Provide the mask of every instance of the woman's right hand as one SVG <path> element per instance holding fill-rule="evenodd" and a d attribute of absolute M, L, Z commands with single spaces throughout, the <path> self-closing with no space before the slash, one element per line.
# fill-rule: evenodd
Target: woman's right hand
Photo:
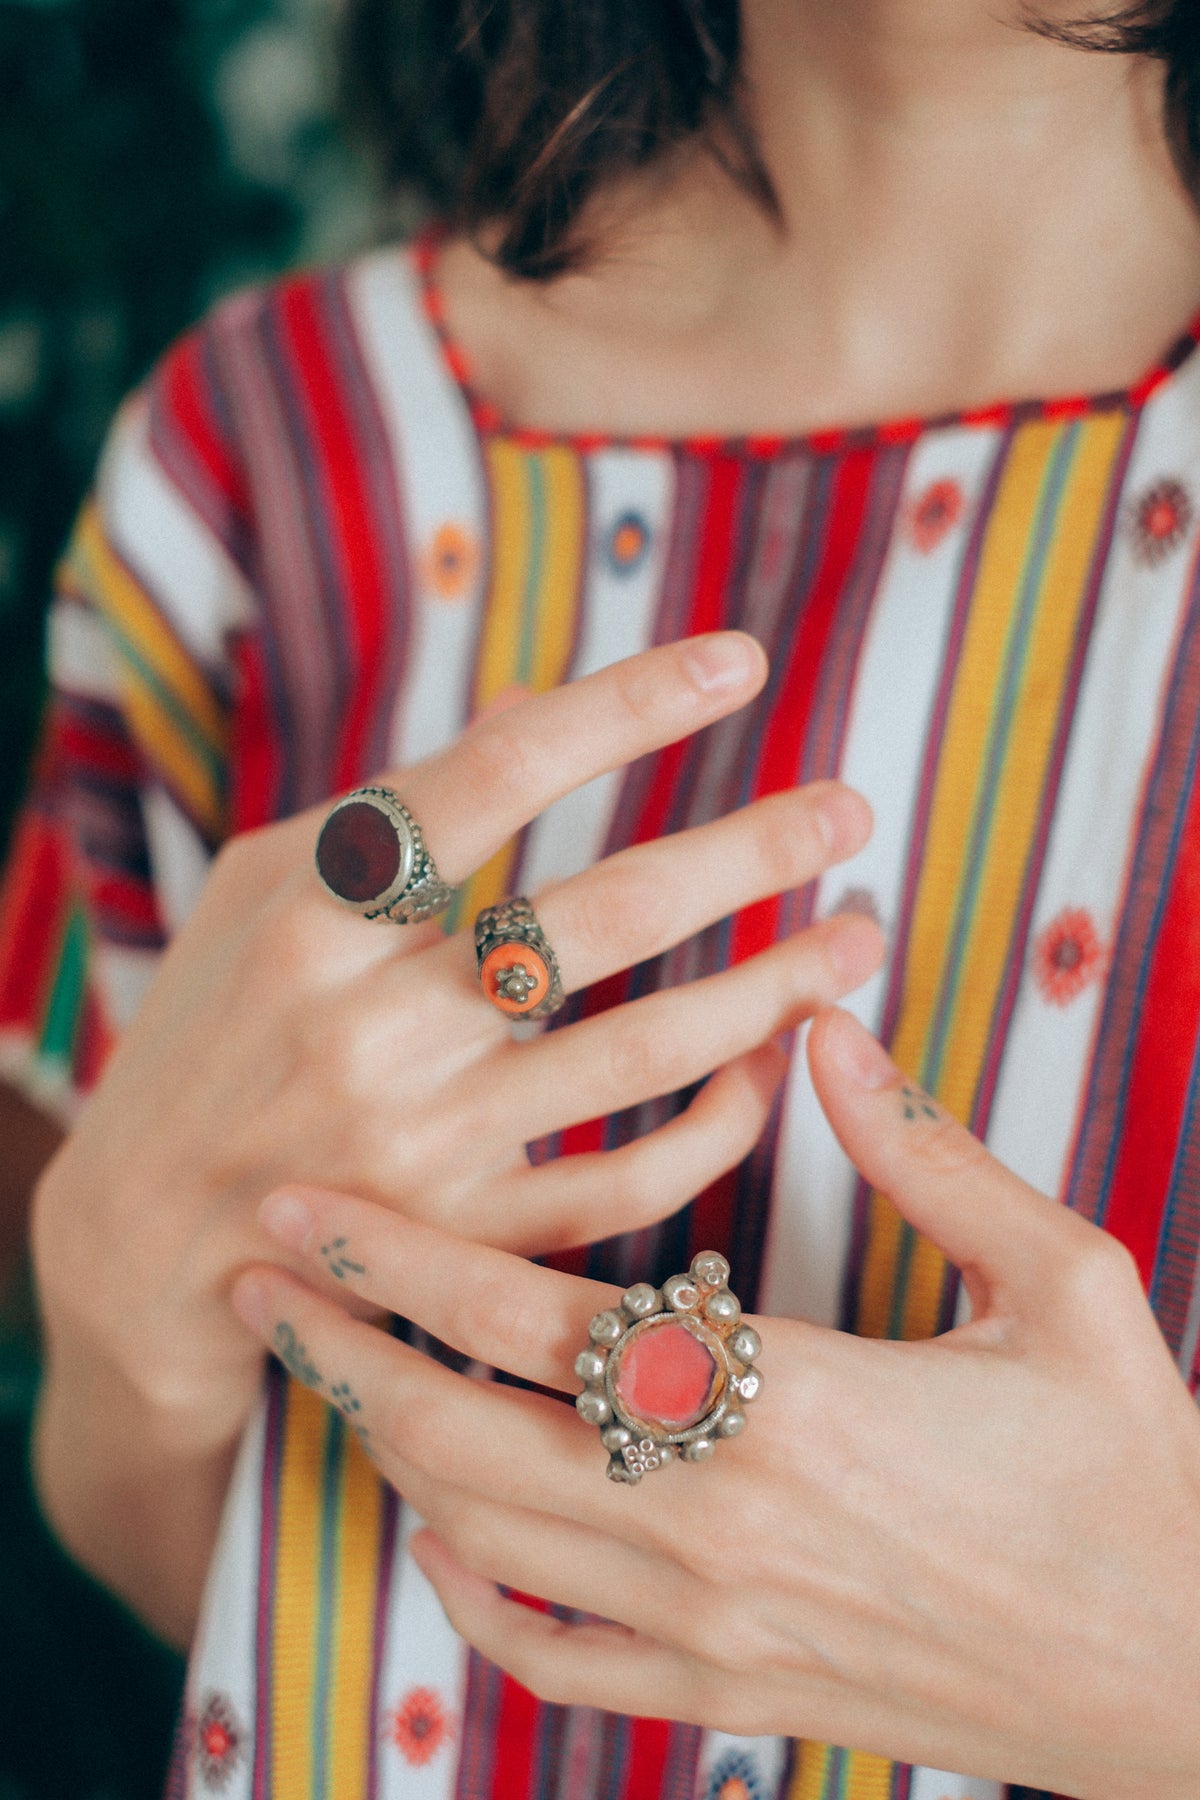
<path fill-rule="evenodd" d="M 253 1222 L 256 1205 L 268 1190 L 297 1182 L 359 1193 L 453 1232 L 529 1254 L 593 1240 L 667 1216 L 744 1156 L 760 1133 L 782 1066 L 776 1035 L 859 984 L 879 961 L 879 933 L 862 918 L 833 918 L 720 973 L 519 1043 L 479 989 L 470 930 L 446 939 L 434 925 L 395 927 L 359 918 L 330 899 L 313 870 L 313 850 L 324 808 L 236 839 L 219 855 L 197 910 L 166 953 L 154 984 L 77 1129 L 46 1172 L 35 1205 L 35 1254 L 55 1381 L 83 1366 L 108 1372 L 192 1447 L 228 1445 L 246 1420 L 261 1378 L 261 1349 L 229 1312 L 225 1296 L 239 1267 L 280 1253 Z M 766 676 L 762 650 L 742 634 L 725 633 L 656 649 L 481 721 L 443 753 L 386 780 L 417 816 L 443 879 L 462 882 L 519 829 L 568 790 L 714 721 L 752 698 Z M 625 851 L 537 896 L 537 910 L 570 992 L 638 963 L 757 899 L 804 883 L 861 846 L 870 828 L 866 804 L 836 783 L 780 793 L 706 826 Z M 719 1071 L 682 1115 L 624 1149 L 530 1168 L 524 1146 L 545 1134 L 671 1092 Z"/>

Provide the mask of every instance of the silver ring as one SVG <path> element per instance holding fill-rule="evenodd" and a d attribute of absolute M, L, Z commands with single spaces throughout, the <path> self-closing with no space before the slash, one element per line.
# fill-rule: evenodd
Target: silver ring
<path fill-rule="evenodd" d="M 316 847 L 316 870 L 329 894 L 367 918 L 383 917 L 405 925 L 437 915 L 449 905 L 456 890 L 440 879 L 416 819 L 395 793 L 385 787 L 371 786 L 354 790 L 335 804 L 324 821 Z"/>
<path fill-rule="evenodd" d="M 671 1276 L 660 1289 L 641 1282 L 623 1294 L 619 1308 L 598 1313 L 589 1326 L 589 1345 L 575 1361 L 575 1373 L 586 1386 L 574 1404 L 585 1422 L 597 1426 L 610 1457 L 606 1474 L 616 1482 L 633 1483 L 677 1457 L 696 1463 L 711 1456 L 719 1440 L 737 1436 L 747 1423 L 744 1408 L 761 1393 L 762 1377 L 754 1362 L 762 1349 L 758 1332 L 742 1321 L 740 1304 L 728 1288 L 729 1263 L 717 1252 L 702 1252 L 694 1258 L 689 1273 Z"/>
<path fill-rule="evenodd" d="M 514 1017 L 538 1019 L 550 1016 L 563 1005 L 565 997 L 557 960 L 527 898 L 518 895 L 498 905 L 482 909 L 475 920 L 475 945 L 479 978 L 486 997 L 503 1012 Z"/>

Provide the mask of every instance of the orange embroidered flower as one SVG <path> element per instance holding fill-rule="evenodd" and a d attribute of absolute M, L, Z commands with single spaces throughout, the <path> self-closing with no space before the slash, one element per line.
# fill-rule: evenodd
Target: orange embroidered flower
<path fill-rule="evenodd" d="M 609 536 L 607 546 L 607 559 L 612 570 L 618 574 L 627 574 L 632 572 L 644 558 L 650 542 L 650 531 L 646 522 L 638 513 L 630 511 L 623 514 L 615 521 Z"/>
<path fill-rule="evenodd" d="M 1076 998 L 1098 974 L 1103 960 L 1103 948 L 1090 914 L 1085 909 L 1064 909 L 1039 934 L 1033 946 L 1033 975 L 1040 993 L 1051 1004 L 1064 1007 Z"/>
<path fill-rule="evenodd" d="M 388 1720 L 387 1736 L 411 1767 L 423 1767 L 429 1763 L 453 1734 L 450 1718 L 437 1693 L 430 1688 L 415 1687 L 406 1694 Z"/>
<path fill-rule="evenodd" d="M 479 567 L 480 551 L 474 536 L 463 526 L 454 522 L 446 522 L 439 527 L 430 541 L 422 558 L 421 573 L 424 587 L 442 602 L 454 602 L 464 597 L 471 587 Z"/>
<path fill-rule="evenodd" d="M 907 529 L 911 544 L 922 554 L 930 554 L 958 523 L 965 512 L 965 498 L 960 484 L 952 478 L 943 478 L 928 485 L 913 503 L 908 514 Z"/>

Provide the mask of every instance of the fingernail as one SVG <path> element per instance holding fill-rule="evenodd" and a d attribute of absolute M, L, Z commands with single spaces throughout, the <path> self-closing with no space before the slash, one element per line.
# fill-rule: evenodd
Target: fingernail
<path fill-rule="evenodd" d="M 235 1284 L 230 1295 L 231 1310 L 255 1335 L 264 1336 L 267 1330 L 270 1316 L 267 1292 L 262 1283 L 252 1276 L 243 1276 Z"/>
<path fill-rule="evenodd" d="M 865 915 L 849 912 L 835 915 L 836 929 L 830 942 L 830 951 L 835 961 L 843 992 L 853 991 L 877 971 L 886 948 L 886 941 L 880 927 Z"/>
<path fill-rule="evenodd" d="M 754 642 L 742 633 L 713 633 L 692 640 L 684 654 L 684 663 L 696 687 L 707 694 L 737 689 L 747 685 L 760 664 L 761 656 Z"/>
<path fill-rule="evenodd" d="M 839 1010 L 829 1028 L 831 1035 L 830 1049 L 834 1060 L 844 1075 L 857 1085 L 869 1090 L 878 1090 L 899 1078 L 899 1071 L 878 1041 L 849 1013 Z"/>
<path fill-rule="evenodd" d="M 263 1201 L 258 1212 L 259 1221 L 270 1234 L 285 1245 L 302 1251 L 308 1248 L 315 1222 L 311 1207 L 297 1195 L 287 1192 L 278 1192 L 270 1195 Z"/>
<path fill-rule="evenodd" d="M 835 784 L 816 797 L 816 820 L 818 829 L 830 853 L 836 856 L 848 856 L 861 847 L 869 837 L 873 821 L 869 805 L 856 791 Z"/>

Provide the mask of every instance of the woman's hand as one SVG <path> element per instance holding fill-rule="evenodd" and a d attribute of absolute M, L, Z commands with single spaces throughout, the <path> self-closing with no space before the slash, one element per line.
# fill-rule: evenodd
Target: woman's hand
<path fill-rule="evenodd" d="M 166 955 L 154 985 L 78 1128 L 43 1178 L 34 1212 L 34 1249 L 48 1333 L 49 1375 L 39 1429 L 39 1463 L 46 1506 L 78 1553 L 96 1563 L 79 1534 L 87 1513 L 87 1435 L 130 1419 L 127 1433 L 192 1455 L 228 1453 L 258 1392 L 262 1350 L 230 1315 L 226 1291 L 235 1269 L 271 1248 L 253 1218 L 257 1201 L 284 1181 L 350 1188 L 462 1235 L 529 1252 L 590 1240 L 662 1217 L 747 1153 L 760 1132 L 782 1064 L 773 1036 L 867 977 L 881 953 L 878 932 L 863 920 L 834 919 L 728 971 L 517 1045 L 478 985 L 470 931 L 445 940 L 436 925 L 398 927 L 357 918 L 323 891 L 312 865 L 323 808 L 236 840 L 219 856 L 199 906 Z M 727 715 L 761 688 L 766 662 L 752 639 L 730 632 L 652 651 L 483 721 L 444 753 L 387 780 L 418 817 L 443 878 L 460 883 L 525 824 L 571 788 Z M 573 990 L 647 958 L 760 897 L 801 884 L 861 845 L 870 826 L 866 804 L 835 784 L 776 795 L 712 825 L 625 852 L 538 896 L 539 915 Z M 531 1170 L 524 1154 L 528 1140 L 695 1082 L 719 1070 L 684 1116 L 619 1151 Z M 323 1275 L 331 1292 L 346 1271 L 330 1262 Z"/>
<path fill-rule="evenodd" d="M 785 1320 L 758 1320 L 765 1385 L 744 1432 L 703 1465 L 675 1464 L 631 1489 L 609 1483 L 596 1433 L 554 1399 L 459 1377 L 270 1269 L 247 1270 L 233 1290 L 236 1310 L 270 1344 L 298 1343 L 316 1386 L 353 1395 L 354 1419 L 379 1467 L 433 1527 L 413 1545 L 460 1633 L 545 1699 L 703 1723 L 735 1733 L 804 1736 L 1094 1800 L 1195 1800 L 1200 1781 L 1200 1421 L 1152 1320 L 1131 1261 L 1112 1238 L 1028 1188 L 906 1082 L 848 1014 L 829 1012 L 813 1024 L 810 1058 L 817 1090 L 849 1155 L 966 1273 L 974 1320 L 930 1343 L 871 1342 Z M 447 1238 L 354 1198 L 293 1191 L 270 1197 L 261 1216 L 278 1239 L 315 1262 L 330 1235 L 343 1236 L 362 1270 L 351 1283 L 361 1297 L 405 1314 L 470 1356 L 568 1394 L 591 1314 L 613 1303 L 616 1291 Z M 500 1596 L 496 1583 L 614 1623 L 564 1622 Z"/>

